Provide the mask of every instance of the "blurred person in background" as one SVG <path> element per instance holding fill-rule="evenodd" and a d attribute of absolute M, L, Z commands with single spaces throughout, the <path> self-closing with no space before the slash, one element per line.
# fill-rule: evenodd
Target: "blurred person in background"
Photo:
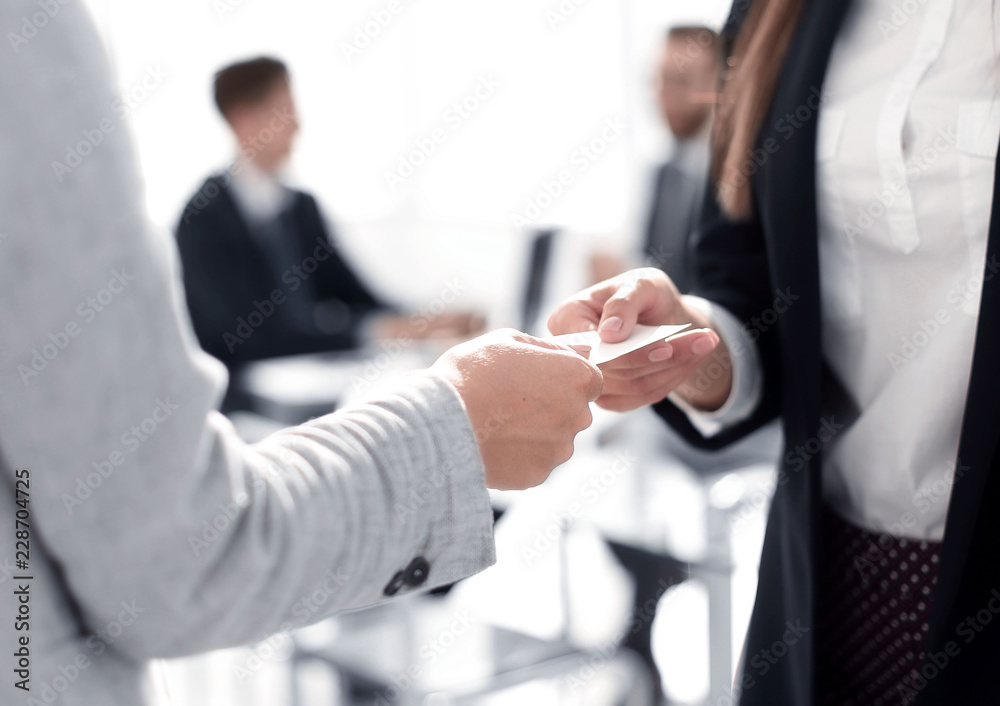
<path fill-rule="evenodd" d="M 661 116 L 674 138 L 672 156 L 657 169 L 652 201 L 647 220 L 643 253 L 648 262 L 668 273 L 681 291 L 689 291 L 694 268 L 689 257 L 691 239 L 697 228 L 704 197 L 710 162 L 710 137 L 713 113 L 717 99 L 721 64 L 717 34 L 704 26 L 680 26 L 669 31 L 660 62 L 657 101 Z"/>
<path fill-rule="evenodd" d="M 705 26 L 677 26 L 668 30 L 658 63 L 656 101 L 660 119 L 674 138 L 670 157 L 657 168 L 646 218 L 641 251 L 636 259 L 638 263 L 656 266 L 668 273 L 682 292 L 689 291 L 694 268 L 691 259 L 691 242 L 698 225 L 707 182 L 710 162 L 710 141 L 713 111 L 717 100 L 721 66 L 721 51 L 717 34 Z M 612 255 L 597 252 L 591 260 L 591 282 L 601 281 L 622 272 L 627 267 Z"/>
<path fill-rule="evenodd" d="M 129 133 L 108 114 L 118 95 L 103 47 L 83 4 L 70 2 L 0 63 L 0 93 L 18 98 L 0 102 L 0 164 L 0 201 L 3 229 L 0 245 L 0 545 L 3 551 L 0 703 L 5 705 L 140 706 L 156 699 L 150 661 L 245 644 L 321 620 L 334 612 L 453 582 L 494 563 L 493 516 L 487 489 L 535 486 L 572 454 L 574 435 L 592 421 L 588 401 L 600 394 L 601 372 L 570 349 L 513 332 L 498 332 L 462 344 L 371 401 L 246 444 L 216 407 L 228 382 L 225 367 L 198 347 L 184 304 L 175 242 L 150 227 Z M 40 12 L 34 0 L 9 0 L 0 6 L 0 27 L 14 27 Z M 53 168 L 69 148 L 82 157 L 66 169 Z"/>
<path fill-rule="evenodd" d="M 214 102 L 235 137 L 240 152 L 228 170 L 208 178 L 184 209 L 176 234 L 180 252 L 187 300 L 196 333 L 203 348 L 229 366 L 270 357 L 357 348 L 366 338 L 447 336 L 464 337 L 482 328 L 482 318 L 469 313 L 447 313 L 410 322 L 405 315 L 395 313 L 365 284 L 338 250 L 336 240 L 312 195 L 283 185 L 281 175 L 291 155 L 300 126 L 286 64 L 272 58 L 262 57 L 229 65 L 215 74 Z"/>

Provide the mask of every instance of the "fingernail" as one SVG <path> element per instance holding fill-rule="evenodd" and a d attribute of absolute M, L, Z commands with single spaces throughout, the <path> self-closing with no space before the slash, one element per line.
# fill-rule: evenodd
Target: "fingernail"
<path fill-rule="evenodd" d="M 616 331 L 621 329 L 623 325 L 622 317 L 614 316 L 603 321 L 600 325 L 599 330 L 602 331 Z"/>
<path fill-rule="evenodd" d="M 653 349 L 648 356 L 649 362 L 661 362 L 670 358 L 673 353 L 672 347 L 668 345 L 663 347 Z"/>
<path fill-rule="evenodd" d="M 706 336 L 700 338 L 692 344 L 692 352 L 696 355 L 702 355 L 712 351 L 715 347 L 715 343 L 710 336 Z"/>

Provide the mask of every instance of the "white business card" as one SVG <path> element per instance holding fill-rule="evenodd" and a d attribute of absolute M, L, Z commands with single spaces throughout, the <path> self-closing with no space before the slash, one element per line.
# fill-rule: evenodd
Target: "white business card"
<path fill-rule="evenodd" d="M 590 348 L 588 360 L 596 365 L 610 361 L 656 342 L 669 338 L 691 327 L 692 323 L 687 324 L 654 326 L 638 325 L 626 341 L 611 343 L 602 341 L 597 331 L 589 331 L 550 336 L 545 339 L 567 346 L 586 346 Z"/>

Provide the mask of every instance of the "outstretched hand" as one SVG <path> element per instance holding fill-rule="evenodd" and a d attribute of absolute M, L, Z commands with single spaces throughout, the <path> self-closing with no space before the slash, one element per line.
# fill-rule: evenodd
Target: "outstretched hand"
<path fill-rule="evenodd" d="M 489 487 L 500 489 L 522 489 L 542 483 L 554 468 L 572 457 L 574 437 L 593 422 L 589 403 L 601 395 L 602 372 L 571 348 L 508 329 L 490 333 L 450 349 L 431 368 L 445 377 L 459 392 L 477 437 Z"/>
<path fill-rule="evenodd" d="M 704 316 L 686 305 L 684 299 L 668 276 L 657 268 L 641 268 L 624 273 L 586 289 L 562 303 L 551 315 L 548 325 L 553 334 L 559 334 L 597 330 L 604 341 L 617 342 L 627 339 L 637 324 L 655 325 L 692 323 L 695 327 L 664 341 L 658 342 L 601 365 L 604 376 L 603 394 L 597 399 L 598 406 L 617 411 L 624 411 L 659 402 L 675 389 L 692 404 L 706 410 L 717 409 L 729 395 L 731 379 L 727 350 Z M 720 360 L 722 374 L 706 375 L 707 366 Z"/>

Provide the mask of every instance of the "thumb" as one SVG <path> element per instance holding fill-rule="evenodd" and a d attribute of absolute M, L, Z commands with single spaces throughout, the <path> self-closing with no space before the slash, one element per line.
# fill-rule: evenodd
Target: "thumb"
<path fill-rule="evenodd" d="M 590 379 L 587 396 L 588 402 L 596 400 L 602 393 L 604 380 L 602 371 L 595 365 L 588 361 L 590 346 L 565 345 L 548 340 L 537 338 L 524 333 L 523 338 L 524 342 L 541 348 L 573 354 L 575 360 L 583 359 L 579 362 L 587 368 L 590 374 Z M 585 349 L 587 353 L 582 352 L 579 348 Z"/>
<path fill-rule="evenodd" d="M 634 329 L 638 320 L 643 313 L 657 304 L 657 292 L 655 286 L 646 279 L 624 282 L 613 295 L 607 299 L 604 305 L 598 329 L 602 339 L 607 342 L 619 342 L 628 338 Z"/>
<path fill-rule="evenodd" d="M 603 391 L 603 386 L 604 382 L 603 373 L 596 365 L 590 365 L 592 376 L 590 385 L 588 391 L 588 402 L 596 401 L 601 395 Z"/>

